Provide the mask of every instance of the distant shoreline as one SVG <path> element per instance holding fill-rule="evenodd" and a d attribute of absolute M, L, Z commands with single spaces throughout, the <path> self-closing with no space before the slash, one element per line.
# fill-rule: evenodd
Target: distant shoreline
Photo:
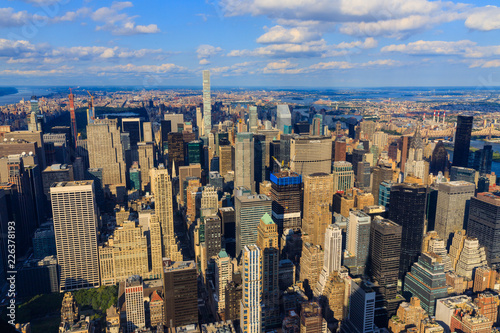
<path fill-rule="evenodd" d="M 4 96 L 16 94 L 19 92 L 17 88 L 13 87 L 0 87 L 0 96 Z"/>

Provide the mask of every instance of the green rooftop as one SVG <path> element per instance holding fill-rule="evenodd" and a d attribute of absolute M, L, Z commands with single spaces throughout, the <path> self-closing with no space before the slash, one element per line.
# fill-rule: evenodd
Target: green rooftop
<path fill-rule="evenodd" d="M 221 250 L 218 255 L 221 258 L 225 258 L 229 257 L 226 251 L 224 250 L 226 249 L 221 249 Z"/>
<path fill-rule="evenodd" d="M 268 213 L 266 213 L 262 216 L 261 220 L 266 224 L 274 224 L 274 222 L 271 217 Z"/>

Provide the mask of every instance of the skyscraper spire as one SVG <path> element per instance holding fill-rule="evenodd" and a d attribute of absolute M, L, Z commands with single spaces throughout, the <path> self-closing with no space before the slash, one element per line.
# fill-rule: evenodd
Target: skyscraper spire
<path fill-rule="evenodd" d="M 424 142 L 421 135 L 420 128 L 421 130 L 421 125 L 419 124 L 417 124 L 417 126 L 413 136 L 410 144 L 410 148 L 417 149 L 424 149 Z"/>

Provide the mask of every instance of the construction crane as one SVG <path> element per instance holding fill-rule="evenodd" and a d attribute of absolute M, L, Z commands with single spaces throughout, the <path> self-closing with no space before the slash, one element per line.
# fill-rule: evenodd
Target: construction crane
<path fill-rule="evenodd" d="M 272 157 L 273 159 L 278 166 L 279 168 L 280 173 L 284 168 L 284 161 L 283 161 L 280 163 L 273 155 Z"/>
<path fill-rule="evenodd" d="M 77 131 L 76 120 L 74 102 L 74 96 L 72 92 L 72 88 L 69 88 L 70 92 L 69 97 L 70 110 L 71 124 L 71 130 L 74 142 L 74 147 L 76 151 L 77 143 Z"/>
<path fill-rule="evenodd" d="M 88 102 L 87 116 L 87 120 L 88 124 L 92 124 L 94 123 L 95 115 L 94 96 L 87 90 L 88 93 L 91 98 Z"/>

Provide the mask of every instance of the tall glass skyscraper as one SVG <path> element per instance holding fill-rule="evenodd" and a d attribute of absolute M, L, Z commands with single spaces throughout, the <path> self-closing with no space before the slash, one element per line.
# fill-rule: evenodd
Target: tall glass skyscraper
<path fill-rule="evenodd" d="M 412 264 L 417 261 L 418 256 L 420 253 L 424 230 L 427 195 L 427 190 L 426 186 L 417 184 L 394 184 L 391 188 L 389 210 L 389 219 L 402 226 L 401 247 L 401 256 L 399 268 L 399 279 L 402 279 L 409 270 Z"/>
<path fill-rule="evenodd" d="M 209 132 L 210 133 L 212 125 L 211 114 L 211 100 L 210 77 L 210 70 L 204 70 L 203 73 L 203 109 L 204 129 L 204 133 L 207 137 Z"/>
<path fill-rule="evenodd" d="M 468 167 L 468 160 L 470 145 L 471 135 L 473 123 L 473 116 L 460 116 L 460 114 L 457 118 L 457 127 L 455 137 L 454 149 L 453 158 L 453 166 Z"/>

